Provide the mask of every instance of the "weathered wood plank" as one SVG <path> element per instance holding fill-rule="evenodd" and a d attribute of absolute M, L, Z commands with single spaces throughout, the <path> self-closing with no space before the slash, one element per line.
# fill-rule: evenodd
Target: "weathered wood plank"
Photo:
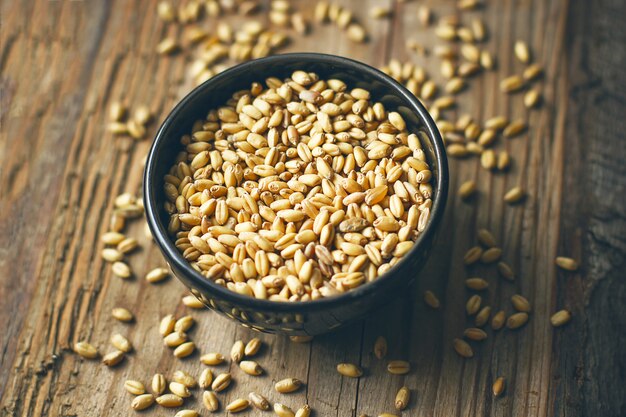
<path fill-rule="evenodd" d="M 444 112 L 450 121 L 467 112 L 479 121 L 498 114 L 527 120 L 532 128 L 515 139 L 501 139 L 495 148 L 509 151 L 515 162 L 507 175 L 487 173 L 475 158 L 452 162 L 449 208 L 432 259 L 412 293 L 360 323 L 306 344 L 294 344 L 284 337 L 259 335 L 266 345 L 257 359 L 268 372 L 262 377 L 245 376 L 236 366 L 215 366 L 215 373 L 230 370 L 238 381 L 220 397 L 223 405 L 254 390 L 295 409 L 307 402 L 321 415 L 354 416 L 392 411 L 396 390 L 404 384 L 413 390 L 412 407 L 401 415 L 531 415 L 552 416 L 623 415 L 626 402 L 622 391 L 623 346 L 624 254 L 626 173 L 624 169 L 624 53 L 623 2 L 607 0 L 596 3 L 557 1 L 492 2 L 476 11 L 459 13 L 453 1 L 395 2 L 390 0 L 344 1 L 366 25 L 372 42 L 355 46 L 333 25 L 315 26 L 308 37 L 297 37 L 285 50 L 339 53 L 380 67 L 392 57 L 421 64 L 440 83 L 439 60 L 430 55 L 423 58 L 405 50 L 405 39 L 416 39 L 428 48 L 443 42 L 417 22 L 417 6 L 428 3 L 437 16 L 458 15 L 464 24 L 479 16 L 489 27 L 489 41 L 483 45 L 498 56 L 498 70 L 479 75 L 459 97 L 458 109 Z M 150 142 L 113 137 L 105 131 L 109 104 L 120 99 L 133 107 L 146 102 L 160 119 L 194 85 L 186 72 L 187 51 L 167 58 L 155 55 L 154 47 L 164 35 L 180 35 L 180 29 L 156 20 L 153 2 L 6 2 L 2 4 L 0 128 L 0 276 L 0 316 L 7 327 L 0 335 L 0 394 L 2 415 L 118 415 L 127 413 L 131 397 L 122 387 L 124 379 L 135 378 L 147 383 L 157 370 L 169 376 L 178 368 L 199 376 L 198 354 L 176 361 L 157 333 L 159 319 L 166 314 L 193 315 L 199 322 L 189 333 L 201 352 L 218 351 L 227 355 L 234 340 L 246 340 L 258 335 L 208 311 L 191 311 L 179 302 L 186 290 L 173 278 L 157 286 L 142 282 L 146 270 L 163 264 L 157 249 L 142 238 L 142 249 L 129 258 L 136 276 L 128 282 L 115 277 L 99 257 L 99 237 L 107 228 L 114 194 L 141 191 L 141 164 Z M 509 297 L 520 292 L 533 302 L 532 321 L 521 331 L 502 330 L 475 347 L 476 358 L 463 362 L 451 349 L 451 340 L 473 321 L 464 319 L 465 279 L 468 275 L 485 277 L 491 284 L 483 303 L 511 312 Z M 525 111 L 519 94 L 509 98 L 497 91 L 500 78 L 523 70 L 510 51 L 517 38 L 530 43 L 534 59 L 545 64 L 547 74 L 540 82 L 546 102 L 539 110 Z M 502 282 L 491 267 L 463 268 L 461 258 L 481 226 L 493 231 L 518 277 L 515 283 Z M 75 341 L 88 338 L 106 354 L 110 335 L 116 331 L 128 336 L 138 350 L 112 373 L 67 351 Z M 272 384 L 283 377 L 298 377 L 307 383 L 301 391 L 287 396 L 275 393 Z M 583 260 L 580 274 L 557 272 L 552 260 L 560 253 Z M 336 362 L 358 362 L 367 372 L 361 380 L 342 379 L 335 371 Z M 569 308 L 575 317 L 569 326 L 554 332 L 546 319 L 559 308 Z M 524 205 L 505 206 L 501 195 L 519 183 L 530 193 Z M 479 183 L 480 194 L 470 202 L 462 202 L 453 192 L 467 178 Z M 414 370 L 403 378 L 384 371 L 390 359 L 409 359 Z M 127 325 L 112 320 L 110 310 L 121 305 L 134 311 L 138 321 Z M 382 361 L 375 358 L 371 346 L 380 334 L 389 340 L 389 355 Z M 428 288 L 439 296 L 445 308 L 433 311 L 422 303 L 422 294 Z M 372 5 L 390 6 L 394 13 L 390 19 L 372 20 L 367 13 Z M 490 390 L 494 378 L 507 377 L 506 396 L 493 400 Z M 129 226 L 129 235 L 143 237 L 141 220 Z M 298 7 L 310 15 L 315 3 L 298 1 Z M 145 415 L 161 415 L 156 407 Z M 200 408 L 196 400 L 185 403 Z"/>

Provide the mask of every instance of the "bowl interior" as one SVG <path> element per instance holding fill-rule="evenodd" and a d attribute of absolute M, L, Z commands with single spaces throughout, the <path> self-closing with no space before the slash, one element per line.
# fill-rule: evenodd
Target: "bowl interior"
<path fill-rule="evenodd" d="M 345 82 L 349 89 L 359 87 L 370 91 L 372 100 L 382 102 L 386 109 L 397 111 L 402 115 L 410 132 L 424 131 L 430 140 L 422 145 L 433 173 L 433 204 L 429 223 L 410 252 L 404 256 L 409 257 L 420 249 L 420 241 L 426 239 L 426 235 L 432 234 L 443 213 L 447 191 L 448 172 L 443 143 L 434 123 L 425 109 L 410 92 L 380 71 L 361 63 L 341 57 L 319 54 L 284 54 L 248 62 L 224 71 L 195 89 L 177 105 L 162 125 L 148 157 L 144 181 L 146 189 L 146 210 L 150 226 L 158 244 L 177 266 L 196 276 L 203 286 L 220 287 L 213 289 L 232 299 L 261 307 L 265 304 L 283 305 L 279 308 L 289 309 L 304 304 L 308 307 L 320 306 L 329 300 L 337 300 L 345 296 L 354 297 L 383 281 L 385 277 L 336 297 L 302 303 L 279 303 L 249 298 L 232 292 L 212 283 L 191 268 L 177 251 L 167 232 L 168 216 L 163 207 L 165 197 L 162 189 L 163 179 L 181 149 L 179 141 L 182 135 L 189 134 L 195 121 L 205 118 L 209 110 L 222 106 L 236 91 L 249 88 L 252 82 L 261 82 L 265 86 L 264 80 L 269 77 L 288 78 L 294 70 L 304 70 L 317 73 L 321 79 L 338 78 Z"/>

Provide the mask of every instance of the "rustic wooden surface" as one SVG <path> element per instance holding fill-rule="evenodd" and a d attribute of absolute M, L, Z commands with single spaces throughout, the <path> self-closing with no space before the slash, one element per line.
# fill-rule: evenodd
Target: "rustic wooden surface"
<path fill-rule="evenodd" d="M 294 344 L 284 337 L 261 335 L 266 345 L 259 360 L 268 374 L 254 379 L 231 367 L 237 383 L 221 397 L 223 403 L 255 389 L 278 401 L 270 382 L 290 375 L 306 381 L 306 388 L 280 400 L 294 408 L 309 402 L 319 416 L 354 416 L 392 411 L 395 392 L 402 384 L 412 388 L 413 400 L 402 416 L 626 416 L 624 389 L 625 355 L 626 154 L 625 25 L 626 3 L 620 0 L 580 1 L 487 1 L 488 6 L 462 16 L 482 16 L 490 29 L 488 48 L 497 54 L 498 70 L 477 78 L 461 97 L 461 107 L 480 120 L 496 114 L 527 118 L 531 127 L 526 135 L 499 143 L 513 155 L 515 163 L 508 175 L 493 175 L 480 168 L 477 159 L 451 163 L 451 194 L 438 248 L 413 294 L 356 325 L 305 344 Z M 123 390 L 123 381 L 131 377 L 147 383 L 152 373 L 184 369 L 198 375 L 201 368 L 196 357 L 177 361 L 162 344 L 156 328 L 160 317 L 168 313 L 191 314 L 200 322 L 190 334 L 201 350 L 227 353 L 234 339 L 250 339 L 254 334 L 208 311 L 190 311 L 179 302 L 186 289 L 174 278 L 160 285 L 149 285 L 141 278 L 147 269 L 163 263 L 156 248 L 142 239 L 143 247 L 130 261 L 138 279 L 123 281 L 99 258 L 99 237 L 106 229 L 114 194 L 140 191 L 142 160 L 151 143 L 112 137 L 105 129 L 109 104 L 123 98 L 129 105 L 149 104 L 159 121 L 189 88 L 183 55 L 164 59 L 153 52 L 160 38 L 176 31 L 155 18 L 155 1 L 6 1 L 1 4 L 0 27 L 0 170 L 0 414 L 15 416 L 128 416 L 131 396 Z M 488 303 L 511 311 L 507 297 L 517 292 L 527 295 L 534 307 L 531 322 L 521 331 L 501 331 L 475 348 L 476 358 L 462 361 L 452 350 L 451 341 L 466 325 L 463 307 L 467 294 L 462 282 L 467 275 L 460 259 L 480 226 L 493 230 L 519 277 L 514 284 L 500 282 L 491 268 L 474 270 L 491 281 Z M 355 47 L 333 26 L 316 26 L 310 36 L 296 39 L 286 50 L 343 54 L 379 66 L 392 57 L 421 63 L 436 75 L 439 61 L 407 53 L 403 40 L 413 37 L 428 46 L 436 42 L 432 31 L 417 24 L 417 4 L 430 4 L 437 15 L 457 13 L 454 1 L 434 1 L 345 1 L 368 26 L 372 42 Z M 529 42 L 535 60 L 545 65 L 544 106 L 532 112 L 497 91 L 498 79 L 522 69 L 510 52 L 516 38 Z M 106 353 L 112 332 L 125 333 L 137 348 L 122 365 L 111 371 L 99 363 L 80 359 L 69 350 L 76 340 L 88 339 Z M 372 343 L 379 334 L 388 337 L 390 358 L 410 359 L 414 369 L 406 377 L 390 376 L 372 353 Z M 340 378 L 333 368 L 340 361 L 361 363 L 368 375 L 358 381 Z M 473 177 L 479 183 L 480 196 L 468 204 L 453 194 L 460 182 Z M 513 207 L 501 203 L 504 191 L 520 183 L 530 192 L 525 204 Z M 582 260 L 580 273 L 557 272 L 552 261 L 560 253 Z M 547 318 L 561 307 L 574 312 L 569 326 L 553 331 Z M 134 311 L 138 320 L 130 325 L 113 321 L 110 310 L 121 305 Z M 438 293 L 445 308 L 437 312 L 426 308 L 420 298 L 426 288 Z M 391 19 L 372 21 L 366 14 L 371 5 L 389 5 L 395 12 Z M 506 395 L 495 400 L 489 391 L 496 376 L 507 377 Z M 153 408 L 144 415 L 171 415 L 175 412 Z M 131 226 L 129 234 L 143 236 L 139 221 Z M 314 2 L 300 2 L 310 12 Z M 195 400 L 186 404 L 200 409 Z"/>

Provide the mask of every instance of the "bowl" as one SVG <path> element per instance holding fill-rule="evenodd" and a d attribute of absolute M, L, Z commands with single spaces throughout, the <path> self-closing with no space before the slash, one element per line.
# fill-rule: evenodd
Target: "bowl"
<path fill-rule="evenodd" d="M 209 308 L 235 320 L 247 327 L 264 332 L 311 336 L 328 332 L 365 316 L 381 305 L 391 303 L 404 294 L 415 280 L 428 257 L 443 216 L 448 190 L 448 166 L 443 142 L 434 122 L 425 108 L 415 96 L 392 78 L 370 66 L 347 58 L 317 53 L 295 53 L 273 56 L 246 62 L 224 71 L 197 87 L 177 104 L 160 127 L 149 153 L 144 174 L 144 202 L 148 223 L 155 240 L 174 274 Z M 225 103 L 235 91 L 248 88 L 253 81 L 262 81 L 271 76 L 283 79 L 298 69 L 317 73 L 321 79 L 338 78 L 347 83 L 349 88 L 360 87 L 370 91 L 373 100 L 382 102 L 386 109 L 398 111 L 404 118 L 410 132 L 424 131 L 429 140 L 423 147 L 433 174 L 433 203 L 429 222 L 411 250 L 392 268 L 376 280 L 337 296 L 304 302 L 280 302 L 257 299 L 233 292 L 207 279 L 191 267 L 178 251 L 167 232 L 168 216 L 164 209 L 163 177 L 171 166 L 180 148 L 179 139 L 184 134 L 188 134 L 194 122 L 205 117 L 209 110 Z"/>

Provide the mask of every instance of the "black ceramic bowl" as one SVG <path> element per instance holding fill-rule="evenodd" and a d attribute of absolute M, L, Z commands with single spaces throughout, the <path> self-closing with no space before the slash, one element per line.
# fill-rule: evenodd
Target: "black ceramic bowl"
<path fill-rule="evenodd" d="M 160 128 L 149 154 L 144 175 L 144 200 L 148 223 L 156 241 L 175 275 L 208 307 L 238 321 L 244 326 L 267 332 L 277 332 L 293 335 L 314 335 L 324 333 L 362 317 L 384 303 L 392 302 L 403 294 L 418 275 L 430 252 L 436 231 L 442 220 L 448 189 L 448 166 L 443 143 L 435 124 L 422 104 L 406 89 L 387 75 L 365 64 L 338 56 L 309 53 L 299 53 L 273 56 L 244 63 L 222 72 L 196 88 L 173 109 Z M 397 110 L 405 118 L 409 132 L 424 131 L 430 140 L 423 146 L 433 173 L 433 204 L 429 223 L 409 253 L 389 271 L 375 281 L 335 297 L 306 302 L 285 303 L 257 299 L 240 295 L 210 281 L 194 270 L 180 254 L 167 232 L 168 217 L 164 209 L 163 178 L 180 150 L 179 138 L 189 133 L 194 122 L 205 117 L 209 110 L 224 104 L 235 91 L 248 88 L 253 81 L 263 81 L 270 76 L 286 78 L 296 69 L 317 73 L 321 79 L 338 78 L 347 83 L 350 88 L 361 87 L 371 91 L 373 100 L 382 102 L 387 110 Z"/>

